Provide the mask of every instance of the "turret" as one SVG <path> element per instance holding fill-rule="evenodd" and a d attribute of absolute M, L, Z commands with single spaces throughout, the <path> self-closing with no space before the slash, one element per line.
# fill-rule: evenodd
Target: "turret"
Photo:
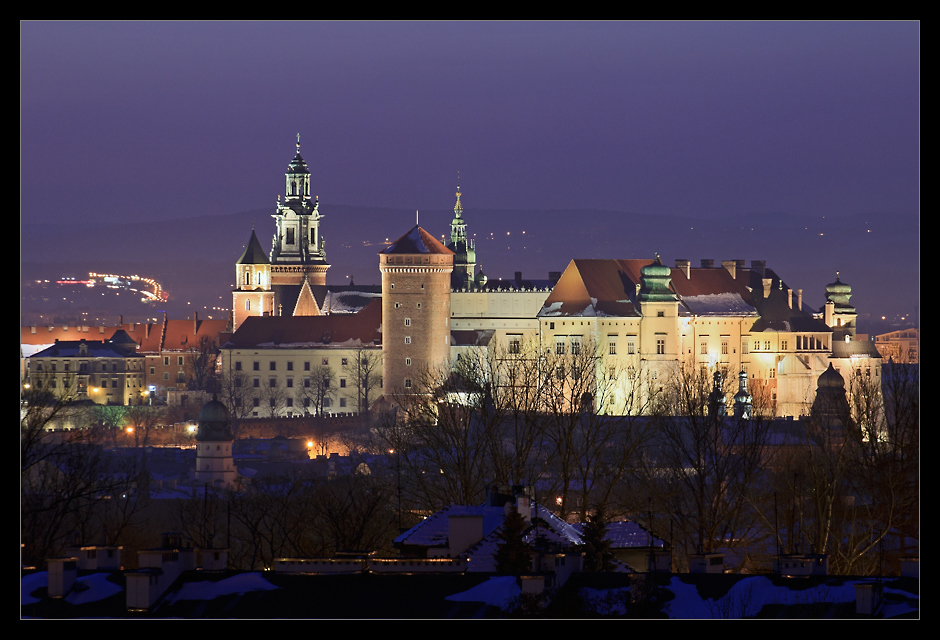
<path fill-rule="evenodd" d="M 380 269 L 382 280 L 382 327 L 384 388 L 387 394 L 412 392 L 427 374 L 434 375 L 449 367 L 450 347 L 450 295 L 454 253 L 419 226 L 415 226 L 380 253 Z"/>
<path fill-rule="evenodd" d="M 822 311 L 825 323 L 833 330 L 833 340 L 853 339 L 856 334 L 856 328 L 857 310 L 848 302 L 852 295 L 851 286 L 841 282 L 838 270 L 836 280 L 825 287 L 826 301 Z"/>

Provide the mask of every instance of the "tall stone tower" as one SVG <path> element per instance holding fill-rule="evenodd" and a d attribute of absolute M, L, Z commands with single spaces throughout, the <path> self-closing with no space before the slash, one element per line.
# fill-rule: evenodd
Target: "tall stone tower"
<path fill-rule="evenodd" d="M 383 384 L 386 394 L 406 393 L 419 390 L 421 381 L 429 374 L 434 375 L 449 366 L 450 346 L 450 304 L 451 276 L 454 266 L 454 253 L 419 226 L 415 226 L 379 254 L 382 283 L 382 300 Z"/>
<path fill-rule="evenodd" d="M 310 199 L 310 173 L 307 165 L 300 153 L 300 142 L 298 133 L 295 156 L 288 166 L 284 202 L 278 200 L 276 213 L 272 216 L 276 223 L 276 231 L 273 238 L 270 257 L 272 286 L 300 286 L 306 281 L 311 285 L 324 285 L 326 273 L 330 265 L 326 262 L 324 238 L 319 229 L 321 215 L 318 208 L 318 199 Z"/>
<path fill-rule="evenodd" d="M 236 330 L 247 317 L 254 316 L 272 315 L 274 308 L 274 293 L 271 286 L 271 266 L 253 229 L 250 238 L 242 255 L 236 263 L 236 284 L 233 294 L 232 332 Z"/>
<path fill-rule="evenodd" d="M 475 283 L 475 244 L 473 240 L 468 238 L 465 220 L 462 217 L 463 210 L 460 199 L 461 191 L 458 184 L 456 195 L 457 200 L 454 209 L 455 216 L 451 224 L 451 236 L 447 248 L 454 252 L 454 267 L 451 279 L 453 288 L 458 289 L 472 288 Z"/>

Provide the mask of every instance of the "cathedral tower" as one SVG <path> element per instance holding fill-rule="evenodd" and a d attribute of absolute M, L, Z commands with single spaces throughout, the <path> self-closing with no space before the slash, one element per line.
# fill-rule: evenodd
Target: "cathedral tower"
<path fill-rule="evenodd" d="M 406 393 L 416 389 L 426 374 L 436 375 L 442 367 L 449 366 L 450 346 L 450 297 L 451 275 L 454 268 L 454 253 L 419 226 L 415 226 L 379 254 L 382 283 L 382 327 L 384 388 L 388 394 Z"/>
<path fill-rule="evenodd" d="M 475 283 L 474 277 L 475 267 L 475 242 L 467 237 L 466 223 L 462 217 L 461 192 L 458 184 L 456 195 L 457 200 L 454 209 L 455 216 L 451 224 L 451 236 L 447 248 L 454 252 L 454 266 L 451 279 L 453 289 L 471 289 Z"/>
<path fill-rule="evenodd" d="M 326 261 L 324 239 L 319 229 L 321 215 L 318 208 L 318 199 L 310 199 L 310 173 L 307 165 L 300 153 L 300 142 L 298 133 L 295 154 L 285 175 L 286 184 L 284 201 L 278 200 L 276 213 L 272 216 L 276 223 L 276 231 L 273 238 L 270 259 L 273 285 L 301 285 L 306 281 L 311 285 L 324 285 L 326 273 L 330 265 Z"/>

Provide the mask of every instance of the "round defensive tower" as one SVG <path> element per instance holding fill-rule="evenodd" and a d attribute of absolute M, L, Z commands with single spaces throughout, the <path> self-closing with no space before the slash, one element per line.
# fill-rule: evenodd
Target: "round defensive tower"
<path fill-rule="evenodd" d="M 415 226 L 379 253 L 382 284 L 382 300 L 383 384 L 386 394 L 407 393 L 420 389 L 422 381 L 429 375 L 434 376 L 449 366 L 450 352 L 450 295 L 454 253 L 419 226 Z"/>

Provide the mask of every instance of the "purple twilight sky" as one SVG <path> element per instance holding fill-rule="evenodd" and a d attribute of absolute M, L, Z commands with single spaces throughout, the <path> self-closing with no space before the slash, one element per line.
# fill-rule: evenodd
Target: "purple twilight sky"
<path fill-rule="evenodd" d="M 457 173 L 475 208 L 591 208 L 706 218 L 760 212 L 835 216 L 867 212 L 914 212 L 919 206 L 919 24 L 911 22 L 631 23 L 529 23 L 27 22 L 21 24 L 21 160 L 24 221 L 127 220 L 134 216 L 166 219 L 270 207 L 283 186 L 279 181 L 298 131 L 316 192 L 324 202 L 416 209 L 451 205 Z"/>

